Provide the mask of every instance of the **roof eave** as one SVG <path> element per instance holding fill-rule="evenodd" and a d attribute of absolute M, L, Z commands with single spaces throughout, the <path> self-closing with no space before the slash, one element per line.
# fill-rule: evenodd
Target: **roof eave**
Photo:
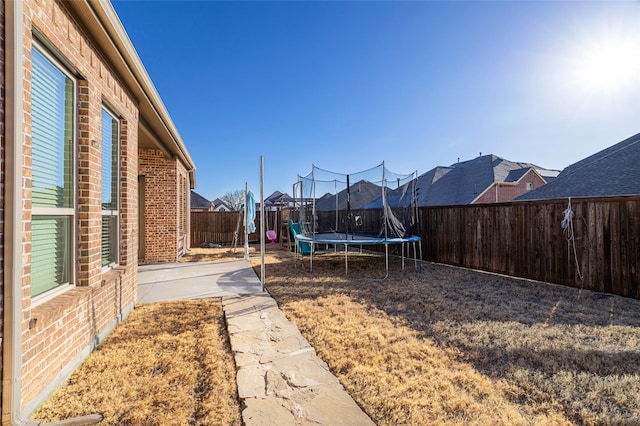
<path fill-rule="evenodd" d="M 151 127 L 164 147 L 183 162 L 189 173 L 193 186 L 195 179 L 195 165 L 188 152 L 168 112 L 113 7 L 109 0 L 82 0 L 84 1 L 67 2 L 68 7 L 74 10 L 84 22 L 85 27 L 98 44 L 100 49 L 108 58 L 123 81 L 131 92 L 137 99 L 140 115 L 139 119 Z"/>

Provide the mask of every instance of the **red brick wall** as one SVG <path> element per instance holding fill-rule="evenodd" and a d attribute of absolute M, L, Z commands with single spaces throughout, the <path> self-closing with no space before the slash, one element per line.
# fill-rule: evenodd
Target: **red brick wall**
<path fill-rule="evenodd" d="M 119 321 L 133 308 L 137 295 L 137 150 L 138 108 L 126 89 L 68 12 L 64 3 L 53 0 L 25 0 L 24 5 L 25 120 L 23 149 L 24 155 L 24 197 L 25 201 L 24 230 L 23 330 L 22 407 L 30 407 L 48 391 L 53 380 L 73 370 L 90 349 Z M 78 80 L 77 189 L 76 219 L 77 225 L 77 255 L 76 286 L 49 301 L 33 304 L 30 296 L 31 186 L 31 120 L 30 115 L 32 27 L 37 28 L 65 59 L 83 78 Z M 121 118 L 120 167 L 120 242 L 119 265 L 115 270 L 103 271 L 101 264 L 101 113 L 105 99 Z"/>
<path fill-rule="evenodd" d="M 179 256 L 179 250 L 186 237 L 186 215 L 185 211 L 186 197 L 183 193 L 181 182 L 188 182 L 187 171 L 183 164 L 175 158 L 167 158 L 161 150 L 139 149 L 139 173 L 144 176 L 145 188 L 144 213 L 145 211 L 144 259 L 139 259 L 139 263 L 146 264 L 177 261 Z"/>
<path fill-rule="evenodd" d="M 541 179 L 539 175 L 532 170 L 529 170 L 517 183 L 495 183 L 473 203 L 475 204 L 496 203 L 507 202 L 527 192 L 526 185 L 529 182 L 533 184 L 533 189 L 540 187 L 546 183 Z"/>

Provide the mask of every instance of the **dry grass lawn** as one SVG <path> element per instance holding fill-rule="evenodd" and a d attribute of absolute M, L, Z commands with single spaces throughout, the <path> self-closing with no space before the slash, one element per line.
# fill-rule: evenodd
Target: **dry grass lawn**
<path fill-rule="evenodd" d="M 178 262 L 197 262 L 220 261 L 227 261 L 237 259 L 244 259 L 244 247 L 240 244 L 235 251 L 232 247 L 212 248 L 191 248 Z M 259 256 L 259 245 L 256 251 L 256 246 L 249 246 L 249 256 Z"/>
<path fill-rule="evenodd" d="M 56 390 L 46 403 L 32 417 L 48 422 L 94 413 L 103 414 L 105 425 L 240 425 L 241 419 L 235 377 L 235 365 L 228 341 L 220 298 L 139 305 L 84 362 L 73 374 L 68 383 Z"/>
<path fill-rule="evenodd" d="M 520 280 L 440 265 L 426 264 L 421 272 L 416 273 L 411 262 L 402 272 L 396 259 L 392 264 L 393 270 L 386 282 L 374 278 L 384 276 L 383 261 L 375 255 L 350 255 L 350 278 L 344 277 L 344 253 L 315 256 L 313 273 L 308 272 L 308 259 L 295 270 L 292 253 L 268 248 L 266 286 L 287 316 L 296 323 L 303 334 L 362 408 L 380 425 L 411 424 L 638 424 L 640 420 L 640 301 L 560 286 Z"/>

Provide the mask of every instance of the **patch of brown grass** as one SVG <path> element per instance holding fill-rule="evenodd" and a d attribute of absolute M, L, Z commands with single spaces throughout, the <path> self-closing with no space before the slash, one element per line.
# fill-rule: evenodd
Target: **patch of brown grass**
<path fill-rule="evenodd" d="M 66 384 L 55 391 L 46 403 L 32 417 L 48 422 L 94 413 L 102 414 L 105 418 L 101 424 L 114 425 L 212 425 L 216 424 L 239 425 L 241 421 L 235 377 L 235 366 L 225 327 L 220 299 L 201 299 L 195 300 L 138 305 L 135 309 L 84 362 L 73 374 Z"/>
<path fill-rule="evenodd" d="M 226 261 L 238 259 L 242 259 L 244 256 L 244 248 L 241 246 L 235 250 L 235 254 L 233 248 L 191 248 L 183 257 L 179 259 L 179 262 L 194 262 L 217 261 Z M 256 246 L 249 246 L 249 256 L 256 256 Z"/>
<path fill-rule="evenodd" d="M 273 250 L 268 258 L 266 286 L 286 315 L 297 323 L 301 331 L 358 403 L 379 424 L 631 424 L 640 417 L 640 301 L 560 286 L 521 280 L 441 265 L 427 264 L 421 273 L 414 272 L 412 261 L 404 272 L 399 270 L 399 261 L 393 260 L 391 276 L 385 281 L 372 279 L 384 275 L 384 264 L 378 256 L 350 256 L 350 278 L 344 277 L 344 254 L 327 253 L 314 257 L 313 274 L 308 271 L 309 259 L 305 258 L 305 267 L 294 268 L 293 254 Z"/>

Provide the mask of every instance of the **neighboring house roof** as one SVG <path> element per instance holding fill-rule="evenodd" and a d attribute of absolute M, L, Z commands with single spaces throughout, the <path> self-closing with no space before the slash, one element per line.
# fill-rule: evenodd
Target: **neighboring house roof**
<path fill-rule="evenodd" d="M 80 18 L 79 22 L 91 38 L 95 41 L 101 52 L 138 101 L 139 115 L 139 148 L 153 148 L 162 150 L 168 158 L 177 157 L 182 161 L 190 175 L 191 187 L 195 188 L 195 165 L 186 148 L 183 141 L 128 35 L 110 2 L 106 1 L 74 1 L 64 3 L 67 7 L 71 8 Z"/>
<path fill-rule="evenodd" d="M 510 170 L 504 180 L 504 182 L 516 182 L 524 176 L 531 168 L 527 167 L 528 168 L 523 168 L 512 170 Z"/>
<path fill-rule="evenodd" d="M 191 193 L 191 209 L 196 209 L 207 210 L 212 209 L 213 203 L 209 200 L 192 190 Z"/>
<path fill-rule="evenodd" d="M 546 180 L 545 175 L 552 176 L 559 172 L 542 168 L 531 163 L 515 162 L 493 155 L 484 155 L 467 161 L 455 163 L 447 167 L 438 166 L 419 176 L 416 184 L 417 206 L 457 205 L 470 204 L 488 188 L 496 182 L 516 183 L 532 169 Z M 406 193 L 406 187 L 402 187 L 388 194 L 389 205 L 406 205 L 410 204 L 410 198 Z M 381 200 L 377 200 L 366 207 L 368 208 L 381 208 Z"/>
<path fill-rule="evenodd" d="M 351 184 L 349 193 L 350 197 L 350 205 L 351 209 L 360 209 L 374 200 L 380 196 L 381 192 L 381 187 L 365 180 L 362 180 L 352 185 Z M 338 210 L 347 210 L 347 190 L 346 188 L 335 195 L 326 194 L 316 201 L 315 207 L 317 211 L 331 211 L 336 209 L 336 195 L 338 202 Z"/>
<path fill-rule="evenodd" d="M 266 204 L 273 204 L 284 194 L 279 191 L 276 191 L 273 193 L 264 200 Z"/>
<path fill-rule="evenodd" d="M 554 172 L 529 163 L 515 162 L 493 155 L 484 155 L 468 161 L 456 163 L 448 167 L 438 167 L 424 174 L 418 178 L 417 189 L 418 206 L 455 205 L 470 204 L 489 187 L 496 182 L 516 182 L 532 169 L 541 174 L 540 171 L 550 174 Z"/>
<path fill-rule="evenodd" d="M 547 183 L 551 182 L 556 179 L 559 175 L 560 171 L 556 170 L 552 170 L 546 169 L 536 168 L 535 170 Z"/>
<path fill-rule="evenodd" d="M 286 204 L 294 201 L 292 197 L 286 193 L 283 193 L 279 191 L 275 191 L 275 192 L 265 199 L 265 206 L 271 205 L 282 204 Z"/>
<path fill-rule="evenodd" d="M 625 195 L 635 195 L 640 194 L 640 133 L 594 154 L 565 168 L 556 179 L 546 185 L 520 196 L 515 200 L 526 200 L 580 197 L 591 197 Z"/>
<path fill-rule="evenodd" d="M 222 199 L 218 198 L 217 197 L 214 201 L 213 199 L 214 209 L 217 211 L 224 210 L 228 211 L 232 211 L 232 210 Z"/>

